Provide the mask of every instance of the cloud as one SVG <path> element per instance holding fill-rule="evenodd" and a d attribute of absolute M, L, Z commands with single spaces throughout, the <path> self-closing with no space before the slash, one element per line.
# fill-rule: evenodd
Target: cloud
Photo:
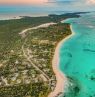
<path fill-rule="evenodd" d="M 66 3 L 71 4 L 72 3 L 76 4 L 80 5 L 78 4 L 83 5 L 94 5 L 95 4 L 95 0 L 48 0 L 48 2 L 55 3 L 64 3 L 65 4 Z"/>
<path fill-rule="evenodd" d="M 48 2 L 60 3 L 68 2 L 72 2 L 76 0 L 48 0 Z"/>
<path fill-rule="evenodd" d="M 95 0 L 87 0 L 87 4 L 95 4 Z"/>

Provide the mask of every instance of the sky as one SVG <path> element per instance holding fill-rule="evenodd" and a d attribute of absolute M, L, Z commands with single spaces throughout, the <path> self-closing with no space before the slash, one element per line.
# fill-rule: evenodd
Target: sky
<path fill-rule="evenodd" d="M 29 3 L 34 4 L 38 4 L 48 2 L 75 2 L 73 1 L 78 2 L 76 1 L 80 2 L 84 1 L 85 3 L 94 4 L 95 2 L 95 0 L 0 0 L 0 3 L 6 4 L 7 3 L 11 3 L 9 4 L 13 3 L 11 4 L 15 3 L 19 3 L 17 4 L 22 3 L 26 3 L 29 4 L 27 3 L 31 4 Z"/>
<path fill-rule="evenodd" d="M 51 10 L 49 9 L 53 10 L 57 10 L 55 9 L 60 10 L 67 10 L 71 11 L 74 10 L 74 11 L 78 10 L 82 11 L 86 11 L 90 10 L 95 11 L 95 0 L 0 0 L 0 5 L 6 4 L 4 5 L 9 4 L 11 5 L 16 4 L 20 4 L 24 5 L 22 4 L 28 5 L 28 4 L 32 6 L 33 7 L 34 6 L 38 6 L 36 7 L 41 6 L 43 7 L 42 10 L 46 9 Z"/>
<path fill-rule="evenodd" d="M 55 3 L 55 5 L 58 4 L 63 4 L 64 6 L 64 4 L 68 5 L 72 4 L 70 5 L 74 5 L 79 6 L 79 5 L 83 6 L 87 6 L 91 5 L 91 6 L 95 5 L 95 0 L 0 0 L 0 4 L 24 4 L 28 5 L 26 4 L 35 5 L 44 5 L 48 3 L 50 4 L 50 3 L 54 5 Z"/>
<path fill-rule="evenodd" d="M 0 0 L 0 3 L 3 4 L 43 4 L 44 2 L 48 2 L 48 0 Z"/>
<path fill-rule="evenodd" d="M 59 3 L 63 3 L 76 2 L 80 2 L 80 3 L 84 2 L 86 4 L 95 4 L 95 0 L 0 0 L 0 4 L 43 4 L 47 2 L 51 2 L 54 3 L 52 2 Z"/>

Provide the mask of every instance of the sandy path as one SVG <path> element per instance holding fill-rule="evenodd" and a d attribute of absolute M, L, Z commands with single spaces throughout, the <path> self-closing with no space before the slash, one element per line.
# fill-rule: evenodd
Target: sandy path
<path fill-rule="evenodd" d="M 41 24 L 41 25 L 34 27 L 25 29 L 19 33 L 22 37 L 23 37 L 27 36 L 25 35 L 27 31 L 36 29 L 41 28 L 45 28 L 51 26 L 49 25 L 53 25 L 57 23 L 50 22 L 50 23 Z"/>

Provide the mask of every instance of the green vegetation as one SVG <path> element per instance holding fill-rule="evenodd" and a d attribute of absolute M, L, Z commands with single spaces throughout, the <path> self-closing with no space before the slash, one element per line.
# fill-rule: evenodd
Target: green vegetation
<path fill-rule="evenodd" d="M 6 20 L 0 21 L 0 97 L 47 97 L 48 93 L 55 88 L 56 83 L 56 79 L 52 69 L 52 63 L 51 63 L 54 53 L 55 48 L 58 42 L 60 41 L 68 35 L 72 34 L 71 33 L 70 26 L 69 24 L 63 24 L 59 22 L 64 19 L 71 17 L 67 13 L 67 17 L 66 15 L 51 15 L 44 17 L 25 17 L 21 19 L 15 20 Z M 30 28 L 44 23 L 48 23 L 49 22 L 56 22 L 57 24 L 49 26 L 50 27 L 45 28 L 41 28 L 27 31 L 27 33 L 26 37 L 23 38 L 19 33 L 24 29 Z M 72 17 L 79 17 L 79 15 L 75 14 L 73 14 Z"/>
<path fill-rule="evenodd" d="M 48 86 L 45 85 L 45 84 L 38 82 L 40 83 L 35 83 L 37 84 L 33 83 L 35 84 L 30 83 L 32 84 L 29 84 L 25 85 L 27 84 L 22 84 L 14 86 L 12 86 L 0 87 L 0 97 L 32 97 L 30 96 L 35 97 L 43 97 L 44 94 L 44 97 L 46 97 L 48 94 L 47 89 L 48 91 Z"/>

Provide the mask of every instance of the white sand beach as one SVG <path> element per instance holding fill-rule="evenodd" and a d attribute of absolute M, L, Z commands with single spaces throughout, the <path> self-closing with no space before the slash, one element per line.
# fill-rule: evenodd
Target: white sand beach
<path fill-rule="evenodd" d="M 55 50 L 55 52 L 52 62 L 52 67 L 56 77 L 57 83 L 55 88 L 54 91 L 50 93 L 48 97 L 57 97 L 64 92 L 64 89 L 67 83 L 67 80 L 64 74 L 60 71 L 59 66 L 60 58 L 59 60 L 60 56 L 59 58 L 59 53 L 61 45 L 63 45 L 63 43 L 74 35 L 75 33 L 72 31 L 72 34 L 68 36 L 60 42 L 57 46 Z M 70 26 L 71 30 L 72 30 L 72 26 Z"/>
<path fill-rule="evenodd" d="M 10 15 L 6 16 L 8 15 L 0 15 L 0 20 L 7 20 L 20 19 L 24 17 L 17 16 L 13 15 L 15 16 Z"/>

